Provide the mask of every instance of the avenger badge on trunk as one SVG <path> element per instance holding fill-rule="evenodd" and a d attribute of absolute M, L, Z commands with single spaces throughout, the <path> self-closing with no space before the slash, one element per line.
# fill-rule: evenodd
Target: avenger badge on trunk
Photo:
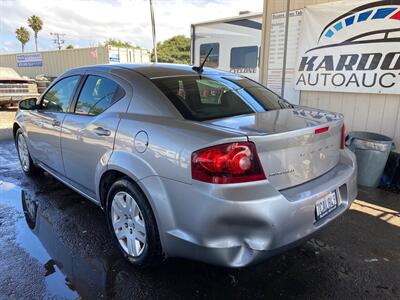
<path fill-rule="evenodd" d="M 272 173 L 267 176 L 271 177 L 274 176 L 283 175 L 287 174 L 292 173 L 296 170 L 292 169 L 288 169 L 290 170 L 284 170 Z"/>

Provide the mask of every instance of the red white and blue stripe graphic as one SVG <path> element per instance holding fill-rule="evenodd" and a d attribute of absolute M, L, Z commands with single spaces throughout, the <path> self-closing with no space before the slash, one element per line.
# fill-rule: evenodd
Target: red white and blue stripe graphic
<path fill-rule="evenodd" d="M 367 4 L 356 8 L 342 15 L 331 22 L 325 27 L 321 34 L 319 40 L 323 36 L 327 38 L 331 38 L 338 32 L 345 28 L 353 26 L 355 24 L 373 20 L 386 20 L 388 19 L 400 21 L 400 1 L 395 1 L 379 1 Z"/>

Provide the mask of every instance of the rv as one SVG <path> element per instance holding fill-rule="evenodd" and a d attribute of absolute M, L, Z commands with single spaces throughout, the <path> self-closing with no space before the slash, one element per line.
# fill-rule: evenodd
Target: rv
<path fill-rule="evenodd" d="M 236 73 L 243 75 L 259 82 L 260 47 L 261 41 L 262 19 L 262 13 L 252 13 L 244 12 L 235 17 L 210 21 L 191 25 L 192 48 L 192 65 L 198 65 L 203 61 L 210 50 L 211 52 L 205 65 L 206 66 Z"/>

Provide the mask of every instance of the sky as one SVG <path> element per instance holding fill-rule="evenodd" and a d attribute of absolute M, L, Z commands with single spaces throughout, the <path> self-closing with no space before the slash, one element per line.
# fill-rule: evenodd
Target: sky
<path fill-rule="evenodd" d="M 33 14 L 39 15 L 44 23 L 44 28 L 39 34 L 39 50 L 51 50 L 56 48 L 52 40 L 51 32 L 65 33 L 65 45 L 72 44 L 76 47 L 85 47 L 96 46 L 109 38 L 113 38 L 130 42 L 135 45 L 151 49 L 152 43 L 149 0 L 31 0 L 0 0 L 0 52 L 19 52 L 22 46 L 15 36 L 15 29 L 21 26 L 27 27 L 31 34 L 31 39 L 25 47 L 25 52 L 34 51 L 34 43 L 33 32 L 28 28 L 26 19 Z M 190 38 L 190 24 L 210 20 L 238 15 L 240 11 L 248 10 L 254 12 L 261 12 L 263 7 L 263 0 L 153 0 L 155 13 L 157 41 L 162 41 L 180 33 Z"/>

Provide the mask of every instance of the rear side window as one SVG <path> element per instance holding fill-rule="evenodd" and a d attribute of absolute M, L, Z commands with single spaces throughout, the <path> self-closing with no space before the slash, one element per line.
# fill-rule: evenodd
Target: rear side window
<path fill-rule="evenodd" d="M 265 111 L 282 109 L 291 107 L 286 101 L 282 100 L 275 94 L 257 83 L 246 78 L 234 76 L 225 76 L 221 77 L 215 76 L 180 76 L 176 77 L 168 77 L 153 79 L 153 83 L 163 92 L 185 118 L 191 120 L 200 121 Z"/>
<path fill-rule="evenodd" d="M 53 85 L 46 93 L 43 97 L 41 105 L 43 110 L 55 112 L 67 112 L 73 96 L 78 82 L 79 82 L 80 76 L 73 76 L 62 79 Z"/>
<path fill-rule="evenodd" d="M 258 48 L 257 46 L 250 46 L 248 47 L 236 47 L 231 49 L 231 53 L 230 66 L 232 68 L 257 68 Z"/>
<path fill-rule="evenodd" d="M 91 115 L 97 115 L 103 112 L 117 101 L 124 96 L 124 91 L 117 83 L 112 80 L 102 77 L 98 76 L 90 75 L 86 80 L 84 85 L 80 93 L 76 106 L 75 112 L 76 114 Z"/>
<path fill-rule="evenodd" d="M 212 50 L 206 62 L 205 61 L 205 66 L 209 67 L 216 68 L 219 66 L 219 43 L 209 43 L 205 44 L 201 44 L 200 47 L 200 62 L 204 61 L 207 55 L 211 48 L 212 48 Z"/>

